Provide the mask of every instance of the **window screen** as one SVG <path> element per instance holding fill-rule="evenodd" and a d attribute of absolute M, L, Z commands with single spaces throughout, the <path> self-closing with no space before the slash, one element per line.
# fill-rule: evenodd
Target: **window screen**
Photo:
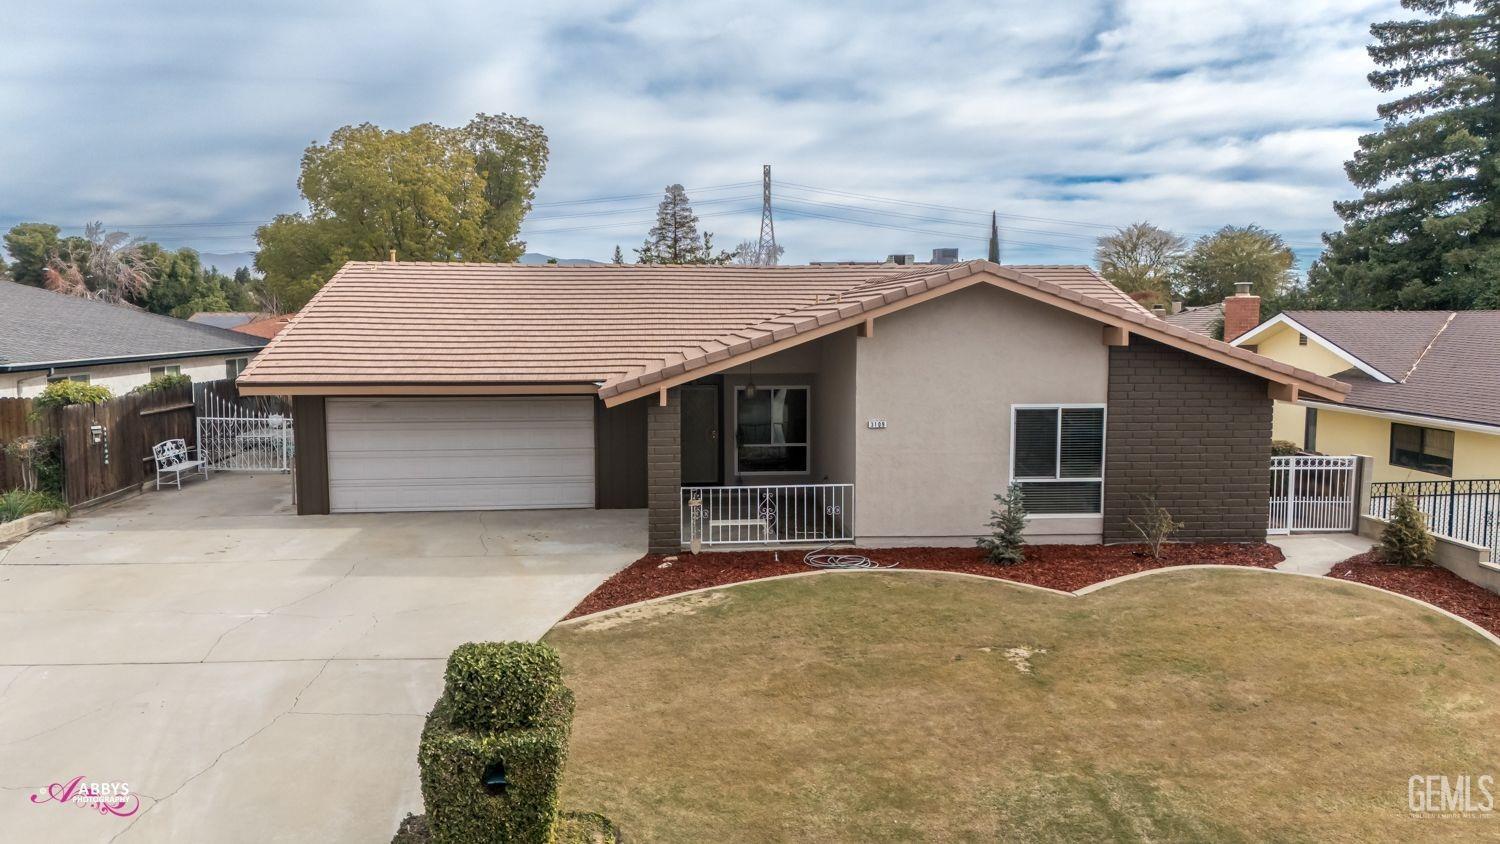
<path fill-rule="evenodd" d="M 1097 514 L 1101 512 L 1104 423 L 1104 407 L 1053 407 L 1049 408 L 1017 408 L 1014 412 L 1014 446 L 1012 476 L 1020 483 L 1028 513 L 1043 515 L 1072 514 Z"/>
<path fill-rule="evenodd" d="M 1391 429 L 1390 464 L 1446 476 L 1452 475 L 1455 432 L 1445 430 L 1393 423 Z"/>

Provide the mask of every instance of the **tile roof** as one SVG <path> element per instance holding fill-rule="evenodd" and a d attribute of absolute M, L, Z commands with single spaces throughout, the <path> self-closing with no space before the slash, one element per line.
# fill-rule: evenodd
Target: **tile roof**
<path fill-rule="evenodd" d="M 1334 376 L 1352 387 L 1345 404 L 1367 409 L 1426 416 L 1500 427 L 1500 310 L 1481 311 L 1416 311 L 1410 312 L 1290 311 L 1287 316 L 1397 381 L 1391 384 L 1381 383 L 1356 369 Z"/>
<path fill-rule="evenodd" d="M 239 333 L 246 334 L 266 339 L 273 338 L 288 325 L 293 316 L 291 313 L 283 315 L 260 317 L 234 327 L 230 330 Z"/>
<path fill-rule="evenodd" d="M 215 352 L 255 350 L 265 345 L 265 340 L 214 327 L 146 312 L 140 309 L 70 296 L 9 281 L 0 281 L 0 371 L 16 371 L 78 361 L 99 361 L 151 357 L 190 356 Z"/>
<path fill-rule="evenodd" d="M 1162 317 L 1167 322 L 1205 336 L 1213 336 L 1213 325 L 1223 319 L 1223 302 L 1202 306 L 1186 307 L 1178 313 Z"/>
<path fill-rule="evenodd" d="M 582 267 L 403 262 L 352 262 L 341 269 L 239 378 L 244 387 L 298 386 L 600 384 L 599 395 L 609 397 L 661 381 L 982 272 L 998 275 L 1049 297 L 1211 349 L 1216 353 L 1341 393 L 1338 383 L 1165 324 L 1086 267 L 1000 266 L 979 261 L 949 265 L 736 267 L 611 265 Z"/>

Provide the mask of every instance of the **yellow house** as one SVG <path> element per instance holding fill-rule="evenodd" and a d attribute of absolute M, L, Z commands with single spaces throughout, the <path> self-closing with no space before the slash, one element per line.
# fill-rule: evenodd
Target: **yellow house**
<path fill-rule="evenodd" d="M 1287 311 L 1234 339 L 1233 345 L 1249 348 L 1276 360 L 1347 382 L 1352 389 L 1344 405 L 1337 405 L 1304 398 L 1293 403 L 1276 402 L 1272 437 L 1323 454 L 1365 454 L 1375 457 L 1374 481 L 1408 481 L 1500 478 L 1500 311 L 1420 311 L 1398 312 L 1344 311 Z"/>

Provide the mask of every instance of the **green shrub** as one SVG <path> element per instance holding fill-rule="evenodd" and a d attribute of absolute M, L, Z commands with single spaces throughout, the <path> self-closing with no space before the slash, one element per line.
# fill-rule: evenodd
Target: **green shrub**
<path fill-rule="evenodd" d="M 50 494 L 34 490 L 24 490 L 16 489 L 0 494 L 0 523 L 12 521 L 34 513 L 55 510 L 67 510 L 65 502 Z"/>
<path fill-rule="evenodd" d="M 572 692 L 562 683 L 558 656 L 550 646 L 530 643 L 472 643 L 461 646 L 450 656 L 444 693 L 429 715 L 423 730 L 418 756 L 428 832 L 435 844 L 545 844 L 552 841 L 558 814 L 558 791 L 570 730 L 574 704 Z M 502 772 L 505 786 L 486 787 L 484 780 L 487 772 Z"/>
<path fill-rule="evenodd" d="M 1423 565 L 1429 561 L 1435 548 L 1435 540 L 1428 530 L 1424 516 L 1410 496 L 1399 494 L 1393 505 L 1391 515 L 1381 537 L 1381 550 L 1386 561 L 1400 565 Z"/>
<path fill-rule="evenodd" d="M 114 397 L 108 387 L 77 381 L 67 380 L 53 382 L 47 385 L 43 392 L 33 400 L 33 408 L 38 410 L 46 408 L 83 404 L 100 404 L 108 401 Z"/>
<path fill-rule="evenodd" d="M 1286 440 L 1272 440 L 1271 445 L 1271 454 L 1278 457 L 1295 456 L 1301 452 L 1301 448 L 1296 443 Z"/>
<path fill-rule="evenodd" d="M 491 642 L 461 644 L 450 656 L 446 667 L 444 696 L 451 702 L 454 721 L 464 728 L 477 731 L 493 731 L 532 726 L 543 705 L 562 684 L 562 670 L 558 653 L 549 646 L 525 642 Z"/>
<path fill-rule="evenodd" d="M 169 389 L 191 384 L 192 380 L 190 376 L 182 374 L 163 374 L 153 378 L 145 384 L 130 390 L 133 394 L 153 392 Z"/>
<path fill-rule="evenodd" d="M 54 435 L 37 435 L 16 438 L 5 445 L 4 453 L 16 461 L 20 471 L 22 489 L 39 491 L 61 497 L 63 490 L 63 469 L 60 438 Z"/>
<path fill-rule="evenodd" d="M 986 525 L 992 529 L 991 535 L 977 540 L 977 545 L 984 550 L 990 562 L 1003 565 L 1017 564 L 1024 560 L 1024 544 L 1025 514 L 1023 494 L 1019 484 L 1013 482 L 1005 494 L 994 495 L 998 508 L 992 511 L 990 520 Z"/>

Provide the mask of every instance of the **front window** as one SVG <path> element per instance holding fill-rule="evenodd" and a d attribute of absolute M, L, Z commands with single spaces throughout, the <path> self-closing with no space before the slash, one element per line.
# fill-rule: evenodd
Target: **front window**
<path fill-rule="evenodd" d="M 809 469 L 809 387 L 737 387 L 735 395 L 736 474 L 758 474 L 807 473 Z"/>
<path fill-rule="evenodd" d="M 1392 422 L 1391 431 L 1390 462 L 1393 465 L 1445 476 L 1452 476 L 1455 433 L 1451 431 L 1401 424 Z"/>
<path fill-rule="evenodd" d="M 1102 487 L 1105 410 L 1103 406 L 1063 406 L 1041 407 L 1013 407 L 1012 478 L 1020 484 L 1028 515 L 1096 515 L 1102 513 Z"/>
<path fill-rule="evenodd" d="M 181 369 L 180 365 L 167 365 L 163 366 L 150 367 L 149 372 L 149 378 L 154 379 L 168 375 L 177 375 L 181 374 Z"/>
<path fill-rule="evenodd" d="M 226 379 L 233 381 L 242 373 L 248 364 L 249 359 L 245 357 L 226 359 L 225 363 L 226 371 Z"/>

